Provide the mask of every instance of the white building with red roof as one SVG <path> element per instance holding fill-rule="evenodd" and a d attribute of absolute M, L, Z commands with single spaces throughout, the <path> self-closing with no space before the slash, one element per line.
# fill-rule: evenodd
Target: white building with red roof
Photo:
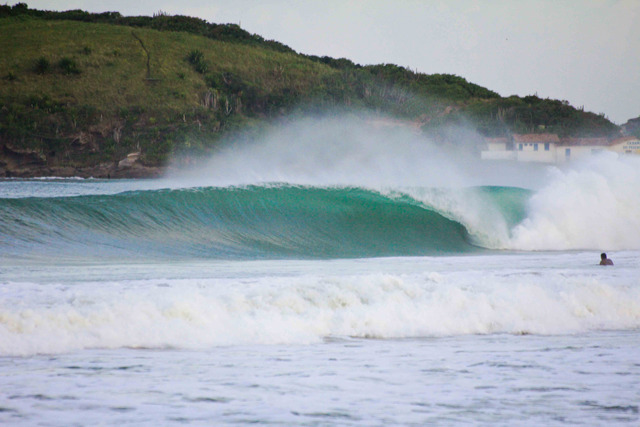
<path fill-rule="evenodd" d="M 619 138 L 612 141 L 607 138 L 577 138 L 573 137 L 560 139 L 557 134 L 545 134 L 514 134 L 509 138 L 485 138 L 486 149 L 481 152 L 481 159 L 486 160 L 512 160 L 524 162 L 557 163 L 563 163 L 597 154 L 605 150 L 616 152 L 620 154 L 640 154 L 640 138 L 630 137 Z"/>
<path fill-rule="evenodd" d="M 555 134 L 543 133 L 545 134 L 513 134 L 513 147 L 517 154 L 517 161 L 532 162 L 554 163 L 557 161 L 556 156 L 556 148 L 560 141 L 559 137 Z"/>

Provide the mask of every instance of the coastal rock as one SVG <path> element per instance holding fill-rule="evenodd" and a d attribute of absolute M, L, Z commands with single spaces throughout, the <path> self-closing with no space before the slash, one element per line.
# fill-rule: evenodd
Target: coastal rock
<path fill-rule="evenodd" d="M 144 165 L 140 160 L 141 152 L 128 153 L 127 157 L 119 161 L 114 169 L 109 172 L 109 178 L 148 178 L 160 176 L 164 168 L 162 168 Z"/>
<path fill-rule="evenodd" d="M 0 175 L 7 177 L 28 175 L 30 170 L 41 168 L 46 165 L 46 157 L 41 153 L 37 151 L 28 149 L 21 149 L 15 148 L 8 144 L 0 145 Z"/>
<path fill-rule="evenodd" d="M 134 153 L 129 153 L 126 158 L 122 159 L 118 164 L 118 168 L 126 168 L 134 166 L 138 161 L 140 157 L 141 153 L 139 152 L 132 152 Z"/>
<path fill-rule="evenodd" d="M 126 168 L 119 168 L 110 175 L 109 178 L 127 178 L 131 179 L 136 178 L 154 178 L 160 176 L 164 170 L 163 168 L 157 167 L 146 166 L 141 164 L 138 162 L 133 164 L 133 166 Z"/>
<path fill-rule="evenodd" d="M 0 160 L 5 164 L 19 167 L 45 164 L 46 158 L 43 154 L 35 150 L 15 148 L 8 144 L 4 144 L 0 149 Z"/>
<path fill-rule="evenodd" d="M 117 166 L 113 163 L 100 163 L 100 164 L 93 166 L 76 168 L 74 174 L 76 176 L 86 178 L 111 178 L 113 174 L 117 171 Z"/>
<path fill-rule="evenodd" d="M 79 152 L 97 152 L 99 149 L 99 145 L 96 141 L 94 135 L 88 132 L 80 132 L 73 136 L 71 142 L 74 151 Z"/>

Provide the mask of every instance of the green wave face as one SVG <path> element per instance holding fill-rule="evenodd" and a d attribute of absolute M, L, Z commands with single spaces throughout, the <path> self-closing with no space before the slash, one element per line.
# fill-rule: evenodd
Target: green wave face
<path fill-rule="evenodd" d="M 220 259 L 325 258 L 339 258 L 455 254 L 479 251 L 483 245 L 482 230 L 465 222 L 464 216 L 425 200 L 424 192 L 392 192 L 386 194 L 361 188 L 280 186 L 258 186 L 140 191 L 117 194 L 54 198 L 0 199 L 0 257 L 32 257 L 36 256 L 99 257 L 117 256 Z M 528 191 L 513 188 L 481 187 L 457 195 L 458 199 L 481 199 L 482 203 L 492 205 L 510 226 L 522 220 Z M 438 200 L 447 199 L 447 190 L 437 190 Z"/>

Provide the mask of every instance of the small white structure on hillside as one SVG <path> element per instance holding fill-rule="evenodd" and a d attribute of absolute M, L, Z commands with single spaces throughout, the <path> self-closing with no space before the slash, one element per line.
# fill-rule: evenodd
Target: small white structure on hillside
<path fill-rule="evenodd" d="M 510 138 L 486 138 L 487 149 L 481 152 L 481 159 L 486 160 L 514 160 L 524 162 L 537 162 L 556 163 L 557 147 L 561 140 L 554 134 L 515 134 Z"/>
<path fill-rule="evenodd" d="M 561 142 L 556 134 L 513 134 L 513 147 L 517 154 L 517 160 L 527 162 L 537 162 L 552 163 L 556 162 L 556 147 Z"/>
<path fill-rule="evenodd" d="M 633 137 L 625 137 L 611 141 L 606 138 L 565 138 L 561 139 L 555 134 L 515 134 L 510 138 L 486 138 L 486 150 L 481 151 L 481 160 L 512 160 L 524 162 L 559 163 L 563 163 L 593 155 L 605 150 L 617 152 L 621 154 L 640 154 L 640 139 Z"/>
<path fill-rule="evenodd" d="M 486 138 L 487 150 L 481 151 L 481 158 L 485 160 L 515 160 L 517 159 L 515 151 L 511 150 L 511 145 L 507 137 L 503 137 L 501 138 Z"/>

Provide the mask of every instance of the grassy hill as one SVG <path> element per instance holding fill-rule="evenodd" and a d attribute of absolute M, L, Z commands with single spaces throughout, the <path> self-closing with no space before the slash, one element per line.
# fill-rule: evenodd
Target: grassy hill
<path fill-rule="evenodd" d="M 277 42 L 265 40 L 230 24 L 211 24 L 196 18 L 178 16 L 124 17 L 117 13 L 91 14 L 81 11 L 47 12 L 28 9 L 25 5 L 0 6 L 0 120 L 0 175 L 59 175 L 128 176 L 153 174 L 173 154 L 201 152 L 215 146 L 223 135 L 238 131 L 259 131 L 269 120 L 297 111 L 342 108 L 366 109 L 424 123 L 424 131 L 437 136 L 439 131 L 465 120 L 486 135 L 527 127 L 559 126 L 566 133 L 612 133 L 617 128 L 603 117 L 584 113 L 564 103 L 553 111 L 559 101 L 504 98 L 493 92 L 453 75 L 424 75 L 390 64 L 363 67 L 348 60 L 302 55 Z M 139 153 L 134 168 L 118 163 L 133 151 Z"/>
<path fill-rule="evenodd" d="M 12 147 L 37 151 L 46 157 L 48 164 L 78 166 L 106 161 L 114 161 L 133 151 L 141 150 L 147 163 L 160 164 L 172 150 L 195 143 L 205 144 L 215 140 L 217 135 L 241 125 L 246 125 L 250 118 L 273 114 L 272 110 L 285 106 L 284 94 L 296 91 L 302 94 L 311 94 L 324 78 L 338 72 L 325 65 L 310 61 L 296 55 L 239 44 L 211 40 L 190 34 L 68 21 L 4 18 L 0 24 L 0 75 L 3 79 L 0 91 L 2 107 L 1 136 Z M 191 52 L 200 52 L 207 67 L 206 73 L 198 72 L 188 59 Z"/>

